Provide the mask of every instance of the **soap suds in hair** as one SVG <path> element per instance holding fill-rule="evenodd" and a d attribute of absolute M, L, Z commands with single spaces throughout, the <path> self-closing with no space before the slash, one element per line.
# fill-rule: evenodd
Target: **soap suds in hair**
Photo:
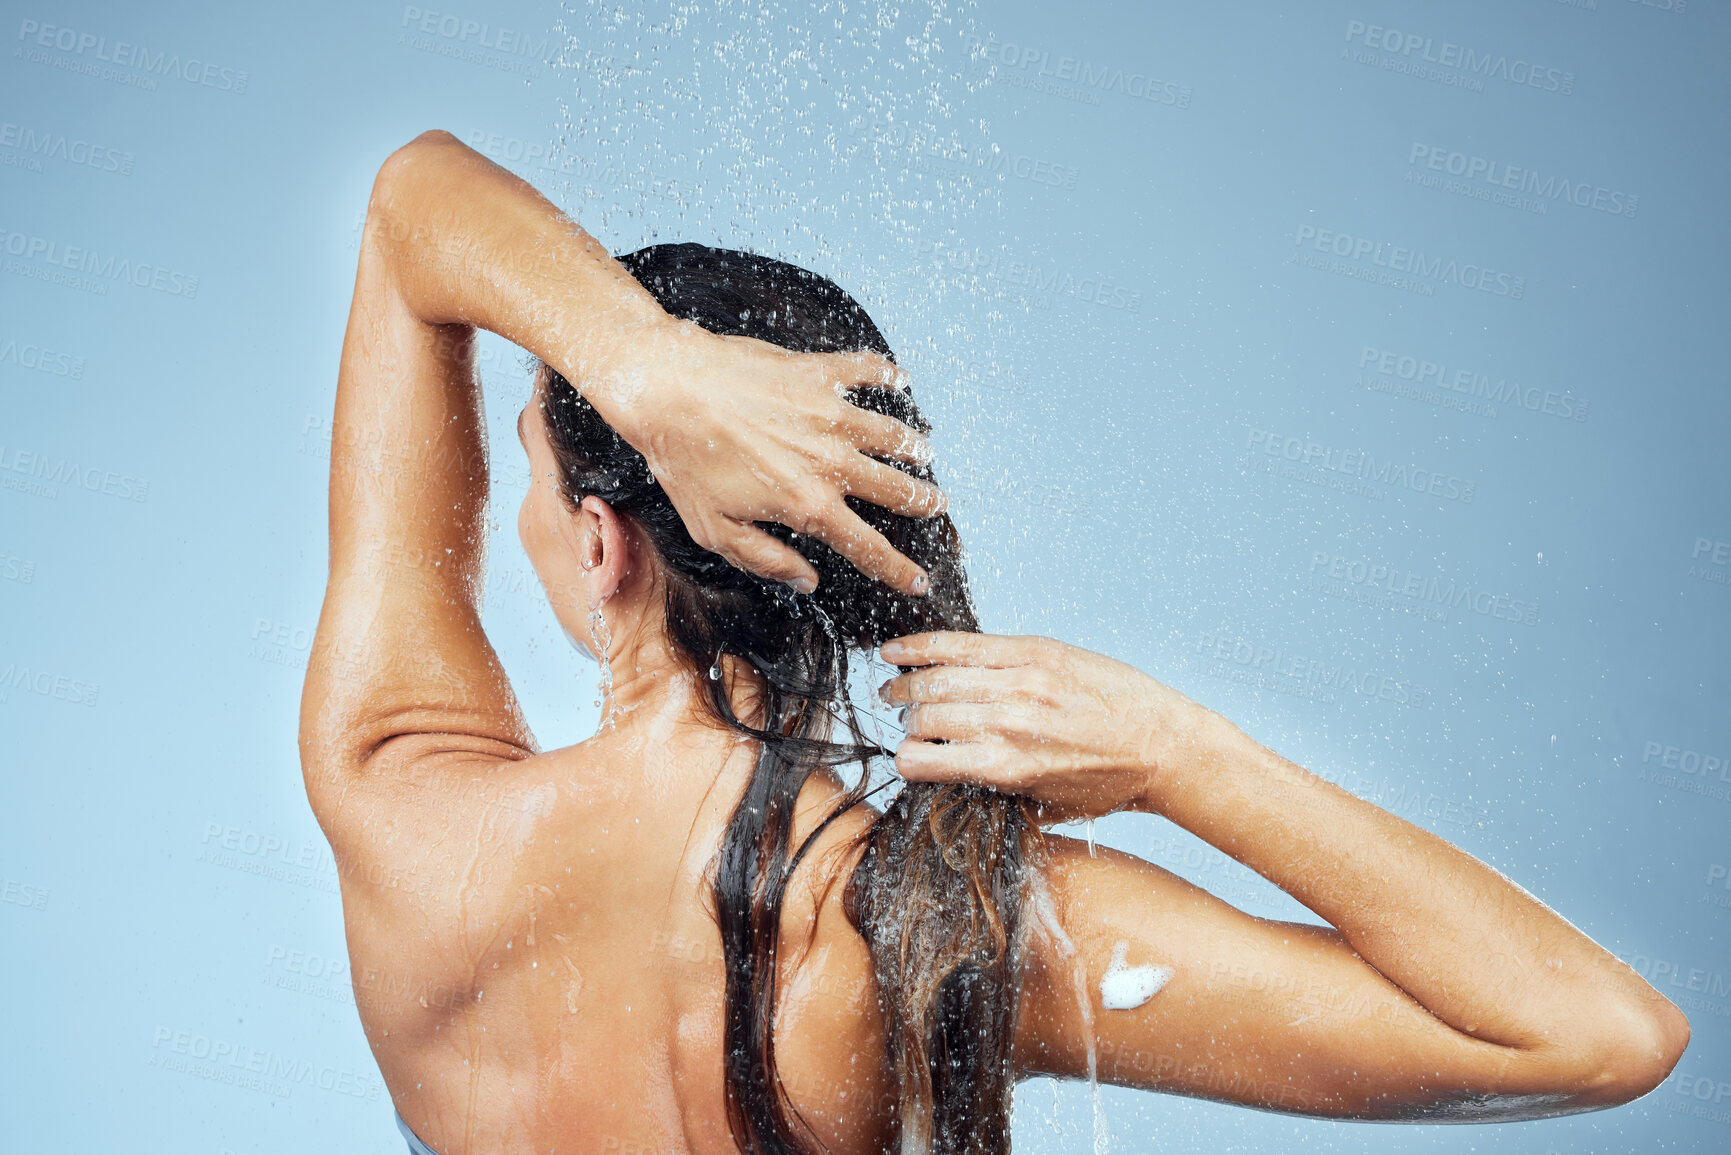
<path fill-rule="evenodd" d="M 1128 942 L 1120 941 L 1115 944 L 1111 961 L 1100 982 L 1101 1002 L 1103 1009 L 1133 1009 L 1146 1003 L 1170 981 L 1174 973 L 1171 967 L 1145 965 L 1131 968 L 1126 965 Z"/>

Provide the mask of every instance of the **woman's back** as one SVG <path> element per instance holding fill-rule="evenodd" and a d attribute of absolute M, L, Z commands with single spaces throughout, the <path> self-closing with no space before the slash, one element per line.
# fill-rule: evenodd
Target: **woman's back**
<path fill-rule="evenodd" d="M 341 862 L 350 951 L 362 1021 L 401 1112 L 440 1155 L 475 1149 L 732 1153 L 723 1098 L 723 964 L 707 869 L 757 753 L 757 744 L 697 725 L 643 726 L 629 722 L 577 746 L 457 775 L 432 771 L 414 783 L 376 779 L 350 790 L 337 811 L 320 814 Z M 887 1069 L 868 952 L 840 908 L 854 836 L 870 815 L 862 808 L 827 828 L 796 874 L 782 919 L 783 967 L 775 1040 L 779 1072 L 793 1104 L 830 1151 L 879 1152 L 893 1128 L 894 1083 Z M 832 778 L 814 777 L 802 797 L 802 831 L 844 793 Z"/>
<path fill-rule="evenodd" d="M 1598 1109 L 1647 1093 L 1671 1071 L 1688 1040 L 1687 1020 L 1627 967 L 1484 863 L 1282 758 L 1207 709 L 1126 664 L 1055 641 L 979 634 L 956 535 L 933 483 L 920 420 L 862 309 L 837 287 L 791 265 L 691 246 L 645 251 L 626 269 L 520 181 L 436 133 L 395 153 L 375 184 L 339 375 L 331 454 L 331 572 L 301 702 L 301 757 L 308 798 L 338 857 L 357 1003 L 396 1108 L 441 1155 L 588 1150 L 807 1152 L 1006 1152 L 1013 1081 L 1029 1073 L 1080 1077 L 1314 1115 L 1400 1121 L 1517 1119 Z M 601 662 L 612 727 L 574 749 L 541 754 L 481 619 L 490 501 L 486 428 L 474 358 L 477 325 L 527 347 L 545 364 L 517 427 L 531 467 L 517 531 L 562 630 Z M 1330 925 L 1257 919 L 1133 856 L 1042 838 L 1036 824 L 1127 810 L 1162 816 L 1257 871 Z M 913 708 L 894 765 L 906 784 L 878 821 L 858 807 L 822 827 L 844 794 L 829 768 L 888 753 L 858 732 L 848 696 L 849 654 L 872 649 L 904 671 L 879 693 Z M 803 330 L 800 355 L 743 336 L 748 326 Z"/>

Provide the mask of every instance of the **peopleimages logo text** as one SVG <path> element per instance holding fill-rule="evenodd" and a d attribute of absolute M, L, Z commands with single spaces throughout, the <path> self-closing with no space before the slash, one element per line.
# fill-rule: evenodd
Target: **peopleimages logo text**
<path fill-rule="evenodd" d="M 918 156 L 921 161 L 935 161 L 969 173 L 976 171 L 987 176 L 1009 176 L 1039 184 L 1066 189 L 1076 189 L 1079 171 L 1076 167 L 1022 154 L 1006 152 L 995 145 L 970 149 L 960 145 L 941 146 L 935 143 L 930 145 Z"/>
<path fill-rule="evenodd" d="M 967 46 L 972 54 L 1008 71 L 998 74 L 1014 86 L 1046 91 L 1073 99 L 1078 95 L 1087 98 L 1087 103 L 1099 104 L 1099 92 L 1113 92 L 1136 100 L 1187 109 L 1193 94 L 1190 86 L 1148 74 L 1068 56 L 1053 57 L 1047 50 L 999 40 L 994 33 L 983 39 L 967 36 Z"/>
<path fill-rule="evenodd" d="M 1731 541 L 1720 540 L 1698 535 L 1691 555 L 1688 575 L 1717 585 L 1731 585 Z"/>
<path fill-rule="evenodd" d="M 241 94 L 247 92 L 248 72 L 165 51 L 152 51 L 146 46 L 121 40 L 110 43 L 107 37 L 23 18 L 17 38 L 28 46 L 46 48 L 157 76 L 178 78 L 190 84 Z"/>
<path fill-rule="evenodd" d="M 104 145 L 50 131 L 42 131 L 8 121 L 0 123 L 0 148 L 16 149 L 30 157 L 56 159 L 68 164 L 124 175 L 131 175 L 134 162 L 133 154 L 112 146 Z"/>
<path fill-rule="evenodd" d="M 1485 79 L 1496 79 L 1567 95 L 1573 91 L 1574 73 L 1494 52 L 1482 52 L 1461 44 L 1349 19 L 1346 31 L 1346 42 L 1398 57 L 1411 58 Z"/>
<path fill-rule="evenodd" d="M 164 1026 L 155 1029 L 151 1065 L 222 1082 L 234 1082 L 236 1076 L 255 1075 L 275 1082 L 282 1095 L 287 1095 L 288 1085 L 307 1085 L 334 1093 L 377 1102 L 385 1092 L 381 1078 L 367 1071 L 353 1071 L 298 1059 L 279 1052 Z M 174 1056 L 185 1056 L 211 1065 L 209 1070 L 186 1070 L 186 1064 L 173 1062 Z"/>
<path fill-rule="evenodd" d="M 174 296 L 196 298 L 199 285 L 198 276 L 142 261 L 134 261 L 111 253 L 103 254 L 92 248 L 63 244 L 50 238 L 13 231 L 0 224 L 0 253 L 102 280 L 122 282 Z"/>
<path fill-rule="evenodd" d="M 1312 582 L 1333 581 L 1348 589 L 1356 587 L 1384 596 L 1406 599 L 1418 605 L 1428 605 L 1443 609 L 1463 608 L 1482 616 L 1533 626 L 1537 626 L 1539 611 L 1537 603 L 1477 588 L 1473 584 L 1435 575 L 1426 575 L 1381 563 L 1315 552 L 1308 572 Z"/>
<path fill-rule="evenodd" d="M 73 459 L 26 451 L 0 443 L 0 475 L 15 474 L 51 485 L 64 485 L 140 503 L 148 501 L 149 481 L 101 468 L 82 466 Z M 14 481 L 12 477 L 4 477 L 5 482 Z"/>
<path fill-rule="evenodd" d="M 1345 660 L 1331 661 L 1291 653 L 1285 649 L 1253 642 L 1242 638 L 1203 631 L 1198 636 L 1196 652 L 1208 660 L 1223 664 L 1229 662 L 1248 671 L 1269 675 L 1267 688 L 1321 689 L 1346 692 L 1405 705 L 1429 705 L 1430 692 L 1407 680 L 1399 679 L 1374 669 L 1359 670 Z"/>
<path fill-rule="evenodd" d="M 21 343 L 14 338 L 4 337 L 0 339 L 0 365 L 10 364 L 50 375 L 78 379 L 83 378 L 85 367 L 84 358 L 29 342 Z"/>
<path fill-rule="evenodd" d="M 426 10 L 416 6 L 404 6 L 400 27 L 429 35 L 435 35 L 457 43 L 509 54 L 544 59 L 547 54 L 549 38 L 543 34 L 538 41 L 527 33 L 446 12 Z"/>
<path fill-rule="evenodd" d="M 1553 174 L 1542 177 L 1537 170 L 1414 141 L 1409 152 L 1409 165 L 1524 194 L 1550 201 L 1561 201 L 1613 215 L 1635 217 L 1640 197 L 1622 191 Z"/>
<path fill-rule="evenodd" d="M 1327 446 L 1321 443 L 1248 426 L 1246 450 L 1317 469 L 1387 486 L 1470 504 L 1475 496 L 1476 483 L 1471 480 L 1387 458 L 1380 459 L 1368 451 Z"/>
<path fill-rule="evenodd" d="M 91 708 L 97 705 L 100 686 L 84 680 L 13 662 L 0 671 L 0 701 L 6 701 L 10 691 L 21 690 Z"/>
<path fill-rule="evenodd" d="M 1297 232 L 1295 244 L 1331 254 L 1335 257 L 1356 262 L 1368 260 L 1372 265 L 1432 281 L 1438 281 L 1511 299 L 1522 299 L 1528 279 L 1473 263 L 1464 263 L 1438 256 L 1428 256 L 1422 251 L 1304 224 Z"/>
<path fill-rule="evenodd" d="M 1366 345 L 1361 350 L 1359 368 L 1419 386 L 1444 390 L 1497 404 L 1516 406 L 1530 411 L 1577 421 L 1585 421 L 1589 410 L 1589 402 L 1566 389 L 1560 392 L 1522 385 L 1504 378 L 1498 379 L 1464 368 L 1452 368 L 1444 363 Z"/>

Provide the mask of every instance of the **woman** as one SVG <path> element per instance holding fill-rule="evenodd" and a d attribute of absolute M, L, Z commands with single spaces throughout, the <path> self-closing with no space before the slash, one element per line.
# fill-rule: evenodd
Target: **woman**
<path fill-rule="evenodd" d="M 1687 1020 L 1630 970 L 1494 869 L 1264 749 L 1223 719 L 1129 666 L 1047 639 L 979 635 L 919 413 L 871 320 L 834 284 L 779 262 L 694 246 L 658 246 L 617 261 L 525 184 L 439 132 L 395 152 L 375 182 L 339 378 L 331 477 L 331 576 L 303 699 L 301 744 L 308 796 L 339 862 L 357 1006 L 412 1151 L 1005 1151 L 1011 1088 L 1021 1075 L 1082 1077 L 1296 1113 L 1378 1121 L 1491 1121 L 1567 1114 L 1622 1104 L 1658 1086 L 1687 1046 Z M 563 629 L 601 662 L 607 715 L 596 737 L 568 749 L 540 752 L 480 625 L 488 462 L 472 346 L 477 328 L 503 334 L 544 363 L 517 427 L 533 473 L 517 528 Z M 1040 833 L 1040 825 L 1125 810 L 1163 815 L 1263 874 L 1327 921 L 1327 927 L 1252 918 L 1139 858 Z M 908 721 L 894 764 L 905 784 L 882 813 L 840 770 L 886 752 L 864 739 L 847 696 L 848 654 L 878 647 L 902 672 L 879 691 Z"/>

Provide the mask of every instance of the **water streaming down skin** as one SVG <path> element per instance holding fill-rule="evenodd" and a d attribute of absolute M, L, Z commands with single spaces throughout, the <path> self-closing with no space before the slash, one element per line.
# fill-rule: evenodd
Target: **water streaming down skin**
<path fill-rule="evenodd" d="M 616 705 L 612 692 L 613 678 L 610 661 L 611 636 L 605 617 L 598 607 L 591 612 L 590 619 L 591 634 L 600 671 L 599 697 L 594 704 L 598 707 L 605 706 L 605 711 L 596 732 L 600 733 L 614 728 Z"/>
<path fill-rule="evenodd" d="M 1077 996 L 1086 1048 L 1088 1075 L 1093 1122 L 1093 1155 L 1106 1155 L 1109 1147 L 1109 1131 L 1099 1093 L 1097 1062 L 1097 1049 L 1092 1004 L 1084 965 L 1073 943 L 1058 920 L 1049 892 L 1042 878 L 1036 873 L 1030 890 L 1030 908 L 1040 929 L 1046 934 L 1068 966 Z"/>
<path fill-rule="evenodd" d="M 1504 1094 L 1463 1092 L 1446 1101 L 1415 1111 L 1411 1118 L 1401 1121 L 1419 1123 L 1482 1123 L 1488 1119 L 1500 1122 L 1554 1118 L 1560 1115 L 1583 1113 L 1595 1108 L 1569 1105 L 1575 1096 L 1561 1093 Z"/>
<path fill-rule="evenodd" d="M 476 886 L 476 873 L 481 861 L 489 827 L 491 802 L 484 802 L 473 852 L 458 890 L 459 934 L 470 974 L 478 974 L 480 953 L 471 943 L 469 937 L 468 901 L 470 893 Z M 468 1071 L 468 1080 L 465 1117 L 465 1150 L 473 1145 L 481 1064 L 471 1009 L 465 1009 L 462 1017 L 467 1055 L 464 1061 Z M 480 999 L 481 991 L 477 990 L 476 999 Z"/>

